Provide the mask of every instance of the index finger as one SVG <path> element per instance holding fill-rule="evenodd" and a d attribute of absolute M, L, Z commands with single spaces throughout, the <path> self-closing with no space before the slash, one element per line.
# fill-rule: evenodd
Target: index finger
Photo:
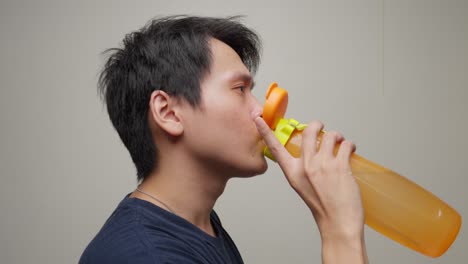
<path fill-rule="evenodd" d="M 259 116 L 255 116 L 254 119 L 257 129 L 263 138 L 271 153 L 280 166 L 283 170 L 287 168 L 286 164 L 291 162 L 293 158 L 285 148 L 276 137 L 273 132 L 263 119 Z"/>

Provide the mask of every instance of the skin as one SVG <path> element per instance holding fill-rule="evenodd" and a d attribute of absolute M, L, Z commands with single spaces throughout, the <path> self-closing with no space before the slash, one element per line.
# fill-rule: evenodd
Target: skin
<path fill-rule="evenodd" d="M 139 192 L 133 192 L 130 197 L 145 200 L 174 213 L 190 222 L 208 234 L 215 236 L 210 220 L 210 214 L 216 201 L 223 192 L 228 180 L 234 177 L 249 177 L 262 174 L 267 170 L 267 164 L 262 152 L 265 144 L 269 146 L 290 184 L 309 207 L 321 233 L 322 243 L 322 258 L 324 263 L 366 263 L 367 259 L 364 242 L 364 215 L 358 186 L 350 173 L 349 158 L 355 147 L 353 143 L 345 140 L 338 132 L 328 132 L 324 136 L 322 145 L 318 151 L 315 144 L 317 135 L 324 125 L 317 121 L 310 123 L 303 133 L 303 152 L 300 158 L 293 158 L 278 141 L 261 117 L 262 106 L 251 92 L 253 81 L 250 73 L 234 50 L 224 43 L 215 39 L 210 39 L 212 58 L 210 71 L 206 74 L 201 82 L 201 107 L 194 108 L 184 101 L 170 96 L 159 90 L 152 93 L 149 105 L 148 121 L 155 141 L 158 147 L 158 165 L 142 183 L 140 188 L 161 200 L 163 204 Z M 337 143 L 342 143 L 337 155 L 333 156 L 333 148 Z"/>
<path fill-rule="evenodd" d="M 342 135 L 334 131 L 325 133 L 319 150 L 317 150 L 317 141 L 319 132 L 323 129 L 323 124 L 318 121 L 311 122 L 303 132 L 301 158 L 295 158 L 288 153 L 271 131 L 258 112 L 253 112 L 252 116 L 257 126 L 272 154 L 278 162 L 292 188 L 297 192 L 310 209 L 317 224 L 321 235 L 322 243 L 322 257 L 323 263 L 368 263 L 364 237 L 364 213 L 359 188 L 354 178 L 351 174 L 351 169 L 349 161 L 351 154 L 357 149 L 352 142 L 344 139 Z M 333 152 L 336 144 L 341 144 L 336 157 Z"/>
<path fill-rule="evenodd" d="M 151 202 L 176 213 L 209 234 L 214 235 L 211 225 L 209 215 L 217 199 L 223 192 L 227 181 L 233 177 L 248 177 L 264 173 L 267 168 L 267 163 L 261 152 L 265 145 L 251 118 L 251 111 L 260 111 L 261 105 L 251 93 L 252 81 L 250 73 L 234 50 L 222 42 L 212 39 L 210 43 L 212 54 L 212 64 L 209 72 L 201 82 L 201 105 L 195 109 L 185 101 L 170 97 L 164 91 L 154 91 L 149 102 L 150 111 L 148 119 L 155 141 L 159 149 L 157 167 L 141 185 L 141 189 L 155 196 L 165 204 L 162 204 L 138 192 L 134 192 L 131 196 Z"/>

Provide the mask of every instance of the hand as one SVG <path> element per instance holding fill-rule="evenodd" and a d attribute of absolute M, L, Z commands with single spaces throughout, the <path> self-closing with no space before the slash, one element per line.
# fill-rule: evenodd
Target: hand
<path fill-rule="evenodd" d="M 302 137 L 302 152 L 299 158 L 292 157 L 274 135 L 270 128 L 258 114 L 253 114 L 253 118 L 259 132 L 278 163 L 291 186 L 300 196 L 311 210 L 319 229 L 323 242 L 363 240 L 364 220 L 364 213 L 359 188 L 355 179 L 351 174 L 350 157 L 356 148 L 352 142 L 344 139 L 338 132 L 328 132 L 324 134 L 320 149 L 317 150 L 318 134 L 323 128 L 323 124 L 317 121 L 311 122 L 303 132 Z M 336 156 L 334 154 L 335 145 L 341 143 Z"/>

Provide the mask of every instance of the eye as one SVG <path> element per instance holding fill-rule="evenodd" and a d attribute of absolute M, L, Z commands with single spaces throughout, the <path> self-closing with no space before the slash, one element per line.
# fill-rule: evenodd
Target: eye
<path fill-rule="evenodd" d="M 238 89 L 242 92 L 246 91 L 245 90 L 245 86 L 240 86 L 236 88 Z"/>

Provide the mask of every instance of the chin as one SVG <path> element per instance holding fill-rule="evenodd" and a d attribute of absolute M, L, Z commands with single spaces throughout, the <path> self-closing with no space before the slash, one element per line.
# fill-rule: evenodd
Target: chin
<path fill-rule="evenodd" d="M 236 177 L 245 178 L 251 177 L 255 176 L 260 175 L 265 173 L 268 168 L 268 164 L 266 161 L 265 156 L 264 158 L 263 155 L 257 160 L 256 160 L 254 164 L 250 164 L 252 165 L 248 168 L 243 168 L 242 172 L 238 174 L 238 176 Z"/>
<path fill-rule="evenodd" d="M 267 171 L 268 167 L 268 164 L 265 157 L 263 155 L 262 157 L 262 161 L 259 171 L 256 175 L 263 174 Z"/>

